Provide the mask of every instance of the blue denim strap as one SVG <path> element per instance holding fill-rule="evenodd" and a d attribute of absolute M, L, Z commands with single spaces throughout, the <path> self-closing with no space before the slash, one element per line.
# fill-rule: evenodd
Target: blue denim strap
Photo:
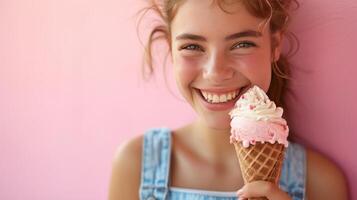
<path fill-rule="evenodd" d="M 301 200 L 306 199 L 305 193 L 306 181 L 306 155 L 305 148 L 299 144 L 290 142 L 285 154 L 285 158 L 283 164 L 282 171 L 279 186 L 285 191 L 289 193 L 293 200 Z"/>
<path fill-rule="evenodd" d="M 151 199 L 162 200 L 167 198 L 169 176 L 171 148 L 171 135 L 169 129 L 165 128 L 159 128 L 157 129 L 151 129 L 144 134 L 142 158 L 141 183 L 139 194 L 141 200 Z"/>

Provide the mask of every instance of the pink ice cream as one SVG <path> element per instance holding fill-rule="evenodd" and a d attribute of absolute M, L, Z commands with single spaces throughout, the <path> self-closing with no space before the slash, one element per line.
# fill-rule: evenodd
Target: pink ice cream
<path fill-rule="evenodd" d="M 241 141 L 244 147 L 249 147 L 249 145 L 253 145 L 257 142 L 265 143 L 266 142 L 273 143 L 277 142 L 287 147 L 288 143 L 287 138 L 289 131 L 286 120 L 282 118 L 283 110 L 281 107 L 276 107 L 275 103 L 269 99 L 269 98 L 263 90 L 257 86 L 253 86 L 239 98 L 235 105 L 235 108 L 229 113 L 231 117 L 231 131 L 230 142 L 232 143 Z"/>

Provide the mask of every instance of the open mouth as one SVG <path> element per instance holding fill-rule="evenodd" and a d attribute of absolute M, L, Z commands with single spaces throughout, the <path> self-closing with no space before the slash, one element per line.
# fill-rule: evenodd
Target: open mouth
<path fill-rule="evenodd" d="M 201 96 L 207 103 L 214 104 L 219 104 L 230 103 L 233 101 L 235 101 L 240 98 L 241 95 L 245 92 L 248 87 L 249 86 L 244 86 L 246 87 L 243 87 L 233 91 L 222 93 L 209 92 L 198 89 L 196 89 Z"/>

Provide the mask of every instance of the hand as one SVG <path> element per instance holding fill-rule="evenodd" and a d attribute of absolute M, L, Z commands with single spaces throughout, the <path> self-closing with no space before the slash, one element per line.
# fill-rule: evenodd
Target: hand
<path fill-rule="evenodd" d="M 239 200 L 241 200 L 256 197 L 265 197 L 270 200 L 292 200 L 292 198 L 284 191 L 279 188 L 276 184 L 266 181 L 254 181 L 252 182 L 244 185 L 241 189 L 237 191 L 237 195 L 239 196 Z"/>

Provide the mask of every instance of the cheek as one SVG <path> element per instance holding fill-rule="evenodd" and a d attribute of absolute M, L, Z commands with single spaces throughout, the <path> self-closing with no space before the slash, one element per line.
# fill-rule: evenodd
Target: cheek
<path fill-rule="evenodd" d="M 188 58 L 182 57 L 176 57 L 174 65 L 175 70 L 175 74 L 176 80 L 180 81 L 181 84 L 187 85 L 191 82 L 199 75 L 200 71 L 200 65 L 197 59 Z"/>
<path fill-rule="evenodd" d="M 199 77 L 200 69 L 199 65 L 197 61 L 179 57 L 180 58 L 175 58 L 175 62 L 173 64 L 176 82 L 178 88 L 182 96 L 189 102 L 193 102 L 193 100 L 192 91 L 190 87 L 192 87 L 191 83 L 198 77 Z"/>
<path fill-rule="evenodd" d="M 197 69 L 198 69 L 196 62 L 189 61 L 186 59 L 175 57 L 175 59 L 173 63 L 174 70 L 174 74 L 177 86 L 181 94 L 188 102 L 192 102 L 192 97 L 191 84 L 195 79 L 198 73 L 199 73 Z"/>
<path fill-rule="evenodd" d="M 253 75 L 264 74 L 263 72 L 265 72 L 270 66 L 269 62 L 262 58 L 261 56 L 257 55 L 253 55 L 251 56 L 246 56 L 243 58 L 237 60 L 238 64 L 236 65 L 239 66 L 240 70 L 241 70 L 248 73 Z"/>
<path fill-rule="evenodd" d="M 235 67 L 236 65 L 236 70 L 241 72 L 246 78 L 250 80 L 251 83 L 258 85 L 264 89 L 268 89 L 270 83 L 271 75 L 271 65 L 269 57 L 264 54 L 254 54 L 250 55 L 245 55 L 244 57 L 236 58 L 234 64 Z"/>

